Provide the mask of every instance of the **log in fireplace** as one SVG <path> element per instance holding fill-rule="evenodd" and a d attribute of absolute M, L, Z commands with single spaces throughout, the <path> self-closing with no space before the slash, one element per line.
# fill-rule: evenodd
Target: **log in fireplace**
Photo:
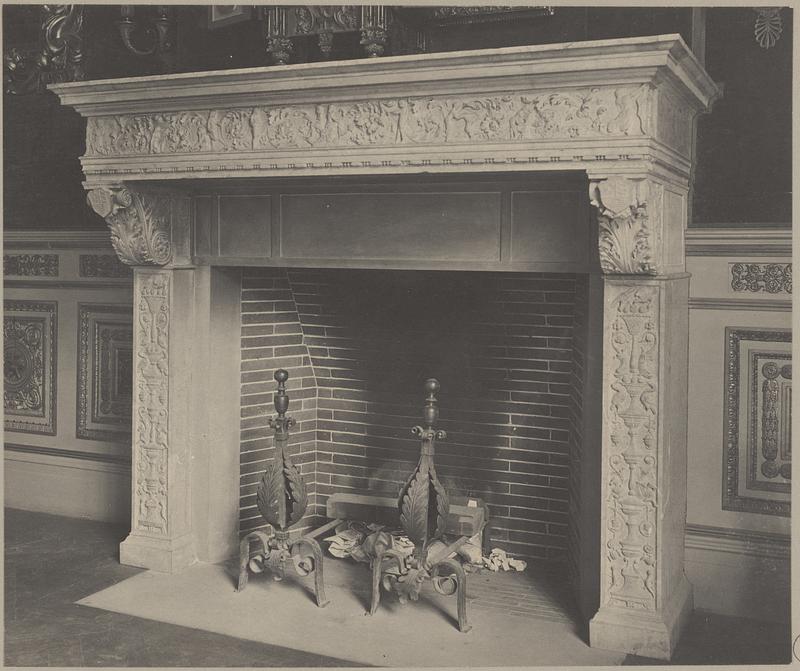
<path fill-rule="evenodd" d="M 313 333 L 312 299 L 295 290 L 294 311 L 274 305 L 256 309 L 257 293 L 307 281 L 314 273 L 445 271 L 509 282 L 547 282 L 549 273 L 561 273 L 585 299 L 585 310 L 567 315 L 586 332 L 583 352 L 572 346 L 568 369 L 582 371 L 575 388 L 569 487 L 577 586 L 593 646 L 668 659 L 693 601 L 683 570 L 686 449 L 687 287 L 684 240 L 696 113 L 707 111 L 720 92 L 678 35 L 650 37 L 52 85 L 52 90 L 87 118 L 86 153 L 82 160 L 89 203 L 107 221 L 118 256 L 135 268 L 134 319 L 133 499 L 131 533 L 121 546 L 121 562 L 173 572 L 195 561 L 217 561 L 237 554 L 241 431 L 251 410 L 240 402 L 261 371 L 287 367 L 304 392 L 297 433 L 306 441 L 300 458 L 316 487 L 310 509 L 317 514 L 335 473 L 321 466 L 334 451 L 336 436 L 324 423 L 336 421 L 333 393 L 314 372 L 311 336 L 332 337 L 327 331 Z M 307 358 L 264 341 L 265 357 L 247 358 L 258 338 L 306 337 Z M 295 369 L 263 359 L 301 356 Z M 297 326 L 284 322 L 282 311 L 297 316 Z"/>

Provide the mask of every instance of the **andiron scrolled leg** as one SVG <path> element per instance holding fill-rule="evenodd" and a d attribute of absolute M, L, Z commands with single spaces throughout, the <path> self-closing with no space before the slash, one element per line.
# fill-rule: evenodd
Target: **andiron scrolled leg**
<path fill-rule="evenodd" d="M 323 574 L 323 555 L 322 550 L 319 544 L 315 539 L 303 536 L 292 545 L 291 550 L 293 558 L 300 557 L 295 561 L 295 565 L 299 572 L 307 573 L 314 572 L 314 578 L 315 596 L 318 607 L 322 608 L 329 604 L 329 600 L 325 597 Z M 296 548 L 306 545 L 310 548 L 311 555 L 296 553 Z"/>
<path fill-rule="evenodd" d="M 465 633 L 472 629 L 467 620 L 466 605 L 466 574 L 461 564 L 456 559 L 445 559 L 438 562 L 433 568 L 431 573 L 435 589 L 440 593 L 445 594 L 452 594 L 452 592 L 441 587 L 439 571 L 439 567 L 446 567 L 453 571 L 451 575 L 455 575 L 455 588 L 457 600 L 457 615 L 459 632 Z"/>

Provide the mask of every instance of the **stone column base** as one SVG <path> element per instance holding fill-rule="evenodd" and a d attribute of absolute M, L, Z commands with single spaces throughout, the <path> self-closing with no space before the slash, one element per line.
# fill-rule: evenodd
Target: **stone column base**
<path fill-rule="evenodd" d="M 120 563 L 167 573 L 177 573 L 196 561 L 191 534 L 186 534 L 176 539 L 160 539 L 131 533 L 120 545 Z"/>
<path fill-rule="evenodd" d="M 684 576 L 666 607 L 662 610 L 654 612 L 625 610 L 612 607 L 601 607 L 589 624 L 591 647 L 622 652 L 647 657 L 666 660 L 670 660 L 681 632 L 693 610 L 692 586 Z"/>

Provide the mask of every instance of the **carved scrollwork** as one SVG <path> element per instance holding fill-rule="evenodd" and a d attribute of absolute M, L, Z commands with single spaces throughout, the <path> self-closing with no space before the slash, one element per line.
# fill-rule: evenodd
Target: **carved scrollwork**
<path fill-rule="evenodd" d="M 166 535 L 168 530 L 167 489 L 169 438 L 168 434 L 169 420 L 169 333 L 170 311 L 170 274 L 163 272 L 154 272 L 137 279 L 136 320 L 135 392 L 136 398 L 134 407 L 135 493 L 134 528 L 149 533 Z"/>
<path fill-rule="evenodd" d="M 37 52 L 24 53 L 12 47 L 4 56 L 5 91 L 14 94 L 23 94 L 43 91 L 46 85 L 53 82 L 62 82 L 85 79 L 83 64 L 82 30 L 83 26 L 83 5 L 60 5 L 49 4 L 41 6 L 42 16 L 42 48 Z"/>
<path fill-rule="evenodd" d="M 730 265 L 731 281 L 731 288 L 736 292 L 751 292 L 755 293 L 764 292 L 772 294 L 783 293 L 792 293 L 792 263 L 752 263 L 738 262 Z"/>
<path fill-rule="evenodd" d="M 160 194 L 148 194 L 132 191 L 125 187 L 115 188 L 100 187 L 89 192 L 86 199 L 96 213 L 105 219 L 111 231 L 111 242 L 120 260 L 127 265 L 165 265 L 172 259 L 172 253 L 169 230 L 170 214 L 170 197 Z"/>
<path fill-rule="evenodd" d="M 590 182 L 590 202 L 596 208 L 599 228 L 598 235 L 598 242 L 600 265 L 605 274 L 657 274 L 651 241 L 647 204 L 642 192 L 646 190 L 646 182 L 639 182 L 619 177 L 612 177 L 600 182 Z"/>
<path fill-rule="evenodd" d="M 656 523 L 658 506 L 656 441 L 657 411 L 656 391 L 658 383 L 656 365 L 658 353 L 657 320 L 657 288 L 640 287 L 627 290 L 615 300 L 609 343 L 614 360 L 607 411 L 609 446 L 606 464 L 606 486 L 607 524 L 606 561 L 607 567 L 605 599 L 608 604 L 625 608 L 652 610 L 656 608 Z"/>

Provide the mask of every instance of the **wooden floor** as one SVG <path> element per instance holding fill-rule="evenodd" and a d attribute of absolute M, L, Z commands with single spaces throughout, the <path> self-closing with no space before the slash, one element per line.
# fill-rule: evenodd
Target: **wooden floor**
<path fill-rule="evenodd" d="M 118 543 L 125 537 L 127 529 L 101 523 L 7 509 L 5 515 L 5 664 L 9 666 L 88 666 L 277 667 L 353 666 L 351 662 L 314 654 L 80 606 L 73 602 L 136 574 L 138 570 L 118 564 Z M 674 664 L 767 664 L 788 663 L 790 656 L 789 627 L 700 613 L 696 613 L 673 658 Z M 661 664 L 655 660 L 629 656 L 624 664 Z"/>

